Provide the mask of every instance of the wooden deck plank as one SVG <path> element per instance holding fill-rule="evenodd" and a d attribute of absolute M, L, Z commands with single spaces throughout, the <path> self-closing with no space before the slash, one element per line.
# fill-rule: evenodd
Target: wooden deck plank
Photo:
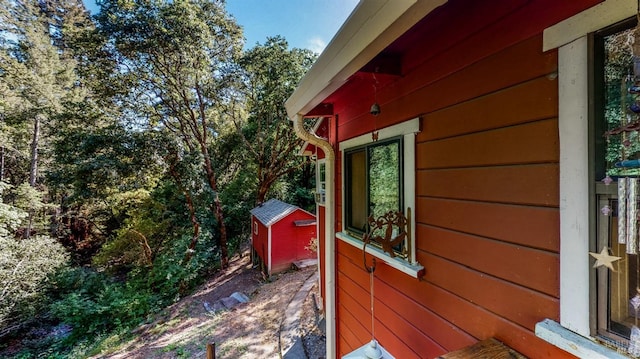
<path fill-rule="evenodd" d="M 526 357 L 512 349 L 506 346 L 502 343 L 492 338 L 490 338 L 479 342 L 471 346 L 440 356 L 439 359 L 526 359 Z"/>

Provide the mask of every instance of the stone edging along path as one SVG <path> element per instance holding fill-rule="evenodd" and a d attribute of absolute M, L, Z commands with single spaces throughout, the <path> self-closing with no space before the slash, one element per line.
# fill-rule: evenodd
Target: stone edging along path
<path fill-rule="evenodd" d="M 306 280 L 289 303 L 285 312 L 284 318 L 281 323 L 279 336 L 280 352 L 281 357 L 287 359 L 307 359 L 302 342 L 301 334 L 298 329 L 302 312 L 302 307 L 311 289 L 318 281 L 317 271 L 314 271 Z"/>

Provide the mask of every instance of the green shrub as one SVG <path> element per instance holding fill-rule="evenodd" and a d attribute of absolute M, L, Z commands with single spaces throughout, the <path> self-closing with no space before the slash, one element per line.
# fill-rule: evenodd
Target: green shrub
<path fill-rule="evenodd" d="M 51 313 L 59 320 L 70 325 L 74 328 L 74 338 L 95 335 L 117 329 L 125 328 L 138 323 L 150 312 L 150 304 L 153 299 L 148 292 L 139 290 L 125 283 L 117 282 L 104 274 L 95 272 L 85 268 L 77 268 L 66 273 L 59 279 L 59 293 L 60 297 L 51 307 Z"/>
<path fill-rule="evenodd" d="M 57 320 L 73 326 L 74 332 L 69 341 L 77 341 L 132 327 L 144 321 L 149 315 L 178 300 L 196 286 L 201 283 L 217 261 L 211 237 L 207 232 L 202 234 L 191 260 L 184 264 L 185 252 L 191 237 L 186 235 L 170 242 L 170 246 L 157 256 L 151 267 L 136 267 L 128 274 L 126 282 L 117 281 L 105 273 L 86 268 L 77 268 L 67 271 L 56 278 L 57 289 L 55 302 L 51 307 L 51 312 Z"/>
<path fill-rule="evenodd" d="M 49 279 L 55 272 L 66 264 L 68 257 L 62 246 L 57 242 L 49 237 L 41 236 L 20 240 L 0 236 L 0 304 L 0 329 L 4 328 L 15 322 L 23 320 L 34 315 L 37 311 L 41 310 L 46 302 L 46 291 L 50 284 Z"/>
<path fill-rule="evenodd" d="M 197 285 L 203 282 L 206 276 L 214 270 L 219 260 L 215 244 L 209 232 L 203 230 L 201 234 L 191 259 L 185 263 L 185 255 L 192 235 L 184 235 L 170 243 L 170 247 L 157 256 L 152 267 L 147 270 L 140 270 L 129 276 L 133 286 L 146 288 L 162 298 L 163 303 L 168 304 L 176 301 Z"/>

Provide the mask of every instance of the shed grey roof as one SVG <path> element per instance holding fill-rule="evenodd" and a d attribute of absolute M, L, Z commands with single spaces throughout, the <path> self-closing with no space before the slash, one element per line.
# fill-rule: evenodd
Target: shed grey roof
<path fill-rule="evenodd" d="M 266 202 L 251 210 L 251 214 L 255 216 L 261 223 L 268 227 L 284 218 L 295 211 L 300 208 L 296 206 L 280 201 L 276 199 L 271 199 Z"/>

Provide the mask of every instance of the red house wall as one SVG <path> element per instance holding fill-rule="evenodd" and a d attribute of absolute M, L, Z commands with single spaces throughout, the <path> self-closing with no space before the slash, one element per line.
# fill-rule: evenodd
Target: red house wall
<path fill-rule="evenodd" d="M 559 228 L 557 51 L 542 52 L 542 29 L 599 2 L 594 0 L 563 2 L 553 0 L 533 1 L 499 0 L 489 2 L 450 0 L 391 47 L 402 48 L 413 44 L 403 56 L 403 74 L 402 78 L 380 77 L 382 84 L 376 95 L 383 112 L 375 118 L 369 115 L 371 80 L 354 79 L 330 98 L 338 117 L 337 135 L 340 141 L 389 125 L 420 116 L 423 130 L 416 139 L 416 185 L 417 256 L 427 274 L 419 281 L 380 263 L 375 273 L 375 336 L 386 348 L 398 358 L 431 358 L 493 336 L 530 358 L 563 358 L 571 355 L 537 338 L 534 333 L 535 324 L 545 318 L 559 319 Z M 337 316 L 338 354 L 343 355 L 370 341 L 369 277 L 362 267 L 361 250 L 337 240 Z M 337 230 L 341 228 L 341 162 L 337 159 Z"/>
<path fill-rule="evenodd" d="M 271 274 L 285 270 L 291 267 L 292 262 L 303 259 L 316 258 L 316 253 L 304 248 L 305 246 L 309 246 L 310 241 L 312 237 L 316 237 L 316 229 L 315 225 L 307 226 L 296 226 L 293 221 L 302 220 L 315 219 L 313 215 L 298 209 L 283 219 L 277 222 L 272 225 Z"/>

